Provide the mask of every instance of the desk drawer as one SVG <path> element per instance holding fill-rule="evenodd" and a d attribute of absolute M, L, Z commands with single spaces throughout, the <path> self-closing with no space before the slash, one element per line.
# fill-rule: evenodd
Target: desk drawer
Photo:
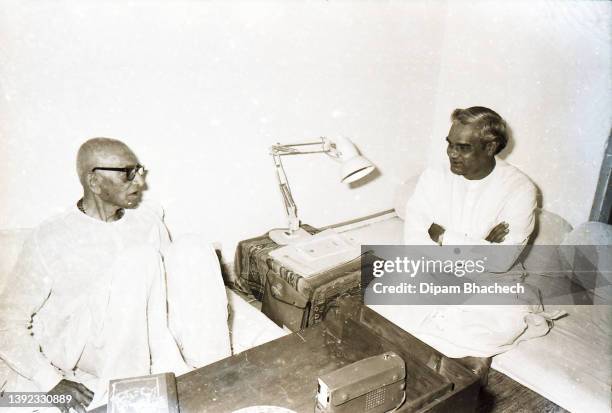
<path fill-rule="evenodd" d="M 280 326 L 285 326 L 292 331 L 296 331 L 319 323 L 324 319 L 326 314 L 330 309 L 335 307 L 338 298 L 348 296 L 356 296 L 360 295 L 361 270 L 352 270 L 325 283 L 311 285 L 307 288 L 298 290 L 283 278 L 273 273 L 268 273 L 262 304 L 262 312 Z"/>
<path fill-rule="evenodd" d="M 278 325 L 282 327 L 286 326 L 292 331 L 297 331 L 307 326 L 310 306 L 310 297 L 306 296 L 301 292 L 297 291 L 294 287 L 281 277 L 273 273 L 269 273 L 265 283 L 261 310 L 264 314 Z"/>

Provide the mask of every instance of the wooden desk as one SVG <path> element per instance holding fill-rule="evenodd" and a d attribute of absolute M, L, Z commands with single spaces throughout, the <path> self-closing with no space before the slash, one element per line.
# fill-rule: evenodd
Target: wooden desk
<path fill-rule="evenodd" d="M 479 387 L 478 379 L 472 372 L 401 330 L 387 328 L 390 323 L 366 307 L 349 307 L 350 314 L 341 309 L 337 317 L 197 370 L 180 377 L 177 382 L 181 413 L 207 412 L 222 413 L 253 405 L 273 405 L 288 408 L 300 413 L 313 412 L 318 377 L 355 361 L 391 350 L 399 354 L 406 363 L 407 378 L 406 383 L 407 395 L 405 404 L 398 412 L 433 412 L 452 411 L 457 413 L 475 411 Z"/>
<path fill-rule="evenodd" d="M 317 377 L 359 359 L 391 350 L 402 356 L 407 364 L 407 401 L 399 412 L 465 412 L 492 413 L 536 412 L 561 413 L 565 411 L 553 403 L 496 371 L 490 371 L 488 386 L 480 391 L 477 378 L 468 370 L 452 359 L 447 358 L 402 330 L 366 307 L 357 306 L 349 299 L 343 299 L 340 308 L 332 313 L 325 322 L 254 348 L 232 357 L 224 359 L 177 378 L 178 394 L 182 413 L 208 412 L 221 413 L 252 405 L 274 405 L 309 413 L 313 411 Z M 96 413 L 107 412 L 104 406 L 95 410 Z"/>

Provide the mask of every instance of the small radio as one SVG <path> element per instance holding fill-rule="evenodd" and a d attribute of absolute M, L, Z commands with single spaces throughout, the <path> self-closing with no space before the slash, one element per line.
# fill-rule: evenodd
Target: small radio
<path fill-rule="evenodd" d="M 405 383 L 406 373 L 404 360 L 394 352 L 387 352 L 382 354 L 361 360 L 341 368 L 318 378 L 318 389 L 316 398 L 315 413 L 355 413 L 359 412 L 376 413 L 383 413 L 399 408 L 405 399 Z"/>

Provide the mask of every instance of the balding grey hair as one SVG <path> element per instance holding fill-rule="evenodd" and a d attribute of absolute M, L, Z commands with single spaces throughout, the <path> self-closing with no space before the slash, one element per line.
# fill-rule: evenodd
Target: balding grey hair
<path fill-rule="evenodd" d="M 505 148 L 508 142 L 508 128 L 506 123 L 502 117 L 494 111 L 485 107 L 476 106 L 465 109 L 456 109 L 452 112 L 451 119 L 452 123 L 460 123 L 464 125 L 470 125 L 478 135 L 482 144 L 485 145 L 490 142 L 497 142 L 496 155 Z"/>

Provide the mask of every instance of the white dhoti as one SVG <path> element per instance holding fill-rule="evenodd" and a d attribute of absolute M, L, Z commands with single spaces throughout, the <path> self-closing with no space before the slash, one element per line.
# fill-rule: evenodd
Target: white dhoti
<path fill-rule="evenodd" d="M 96 286 L 94 292 L 83 297 L 60 337 L 46 337 L 43 328 L 34 330 L 44 354 L 55 365 L 61 368 L 66 379 L 82 382 L 96 394 L 90 408 L 106 403 L 109 380 L 165 372 L 173 372 L 178 375 L 232 355 L 228 322 L 228 303 L 217 256 L 211 245 L 194 239 L 186 239 L 172 244 L 163 256 L 152 247 L 133 247 L 125 250 Z M 5 391 L 37 391 L 25 383 L 24 379 L 13 373 L 11 383 L 5 383 Z M 78 361 L 73 369 L 69 361 L 76 356 Z"/>

